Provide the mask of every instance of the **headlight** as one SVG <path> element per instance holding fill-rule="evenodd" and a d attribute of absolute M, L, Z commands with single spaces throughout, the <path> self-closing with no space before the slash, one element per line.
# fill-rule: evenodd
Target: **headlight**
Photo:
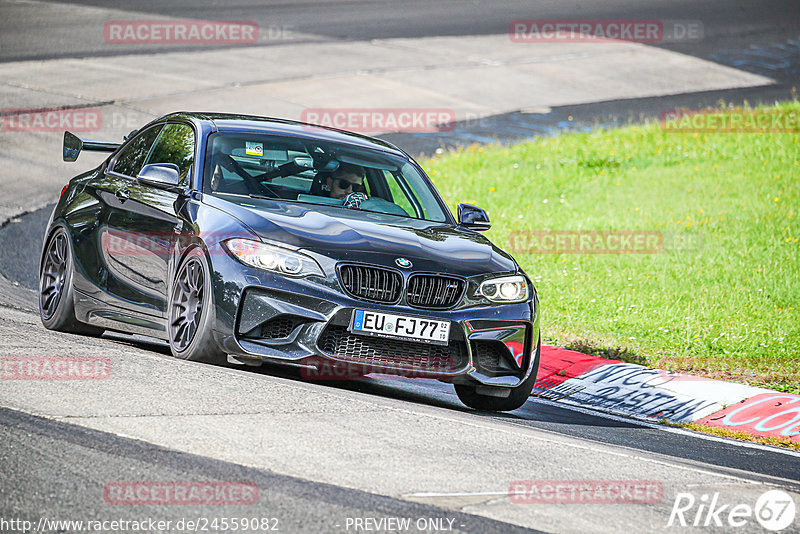
<path fill-rule="evenodd" d="M 508 276 L 486 280 L 482 282 L 479 288 L 478 293 L 493 302 L 504 303 L 522 302 L 528 299 L 529 293 L 527 281 L 523 276 L 519 275 Z"/>
<path fill-rule="evenodd" d="M 223 242 L 225 246 L 238 260 L 247 265 L 288 276 L 302 277 L 311 275 L 324 276 L 321 268 L 314 259 L 301 253 L 251 240 L 235 238 Z"/>

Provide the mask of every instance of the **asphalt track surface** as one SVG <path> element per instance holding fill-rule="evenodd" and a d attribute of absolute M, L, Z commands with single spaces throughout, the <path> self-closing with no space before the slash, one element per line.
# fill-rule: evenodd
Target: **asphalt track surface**
<path fill-rule="evenodd" d="M 0 408 L 0 441 L 5 445 L 0 452 L 4 479 L 19 481 L 14 487 L 4 486 L 3 516 L 23 519 L 37 523 L 42 514 L 42 500 L 48 500 L 47 513 L 52 517 L 69 518 L 110 517 L 129 520 L 141 519 L 143 514 L 132 506 L 111 512 L 109 504 L 100 497 L 108 480 L 119 479 L 120 474 L 133 473 L 145 480 L 246 480 L 259 486 L 259 517 L 274 519 L 280 532 L 327 532 L 343 530 L 347 517 L 421 517 L 440 518 L 447 515 L 459 532 L 532 532 L 525 528 L 457 512 L 444 513 L 438 508 L 356 490 L 317 483 L 184 453 L 179 453 L 138 441 Z M 148 506 L 147 517 L 156 521 L 172 521 L 175 526 L 179 520 L 209 517 L 208 511 L 198 506 Z M 222 506 L 214 512 L 226 517 L 256 517 L 246 506 Z"/>
<path fill-rule="evenodd" d="M 496 1 L 476 0 L 404 1 L 400 10 L 396 2 L 384 0 L 325 0 L 321 1 L 247 0 L 222 4 L 213 0 L 168 1 L 150 0 L 132 3 L 123 0 L 62 2 L 67 10 L 36 9 L 36 2 L 18 0 L 4 4 L 3 8 L 9 15 L 0 20 L 0 61 L 122 54 L 142 51 L 142 47 L 110 47 L 90 34 L 81 31 L 95 15 L 80 6 L 117 10 L 121 18 L 127 12 L 134 18 L 144 18 L 142 14 L 164 17 L 207 20 L 255 20 L 261 28 L 287 28 L 298 34 L 309 34 L 332 40 L 363 40 L 408 37 L 497 34 L 507 33 L 510 21 L 517 19 L 628 19 L 699 20 L 704 24 L 704 38 L 701 42 L 663 45 L 677 51 L 708 58 L 724 50 L 764 45 L 798 37 L 799 4 L 791 0 L 714 0 L 703 2 L 691 0 L 616 0 L 612 1 L 552 0 L 512 0 Z"/>
<path fill-rule="evenodd" d="M 106 507 L 100 497 L 104 483 L 134 473 L 139 480 L 250 480 L 261 487 L 260 514 L 280 516 L 282 532 L 342 532 L 344 518 L 357 516 L 450 517 L 462 532 L 512 532 L 529 530 L 489 518 L 331 484 L 322 483 L 172 450 L 136 440 L 0 407 L 0 517 L 17 517 L 35 520 L 42 516 L 69 518 L 134 518 L 141 511 Z M 256 20 L 261 27 L 280 26 L 321 39 L 339 40 L 504 33 L 513 18 L 626 18 L 690 19 L 704 21 L 705 38 L 701 43 L 662 45 L 675 51 L 734 64 L 738 61 L 748 70 L 773 76 L 780 83 L 770 87 L 675 96 L 670 101 L 696 105 L 721 99 L 755 102 L 789 98 L 798 80 L 798 54 L 782 48 L 786 61 L 746 62 L 748 49 L 770 50 L 800 36 L 800 3 L 793 1 L 716 1 L 700 3 L 688 1 L 540 2 L 520 1 L 492 2 L 447 0 L 439 2 L 409 1 L 398 11 L 396 2 L 372 1 L 284 2 L 242 2 L 226 6 L 222 14 L 216 2 L 141 2 L 136 5 L 136 19 L 143 15 L 204 19 Z M 477 414 L 465 409 L 453 395 L 451 386 L 432 381 L 386 381 L 368 378 L 360 381 L 328 383 L 329 391 L 354 394 L 411 411 L 424 408 L 494 421 L 509 427 L 524 427 L 584 443 L 589 451 L 599 443 L 630 455 L 645 454 L 666 463 L 760 481 L 797 491 L 800 486 L 800 458 L 797 454 L 574 409 L 535 399 L 517 411 L 501 415 Z M 141 53 L 138 49 L 111 48 L 79 31 L 86 24 L 87 7 L 112 8 L 125 15 L 127 2 L 75 2 L 65 10 L 38 9 L 38 2 L 14 1 L 0 4 L 0 61 Z M 36 288 L 36 260 L 50 207 L 7 221 L 0 229 L 0 273 L 23 288 Z M 668 106 L 663 98 L 599 103 L 554 110 L 549 123 L 538 124 L 530 117 L 527 126 L 544 134 L 556 127 L 560 115 L 572 114 L 588 125 L 628 122 Z M 192 507 L 148 507 L 148 517 L 175 520 L 208 514 Z M 166 355 L 164 345 L 107 333 L 101 341 L 111 347 L 130 345 Z M 392 140 L 422 152 L 431 151 L 438 139 L 397 134 Z M 268 385 L 276 378 L 300 380 L 290 372 L 266 367 L 245 371 Z M 488 128 L 502 132 L 505 125 L 527 120 L 522 113 L 500 117 Z M 238 509 L 216 509 L 215 515 L 238 514 Z M 586 458 L 586 479 L 592 478 L 591 458 Z M 499 135 L 513 141 L 513 133 Z"/>

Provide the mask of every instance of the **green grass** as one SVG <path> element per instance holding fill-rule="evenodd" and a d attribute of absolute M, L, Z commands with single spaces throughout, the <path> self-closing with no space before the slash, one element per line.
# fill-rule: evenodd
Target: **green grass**
<path fill-rule="evenodd" d="M 471 202 L 488 210 L 494 226 L 486 235 L 503 249 L 510 250 L 511 233 L 544 230 L 638 230 L 662 232 L 665 250 L 652 254 L 513 254 L 538 287 L 541 302 L 543 335 L 549 342 L 604 356 L 669 369 L 800 393 L 800 134 L 796 133 L 679 133 L 663 131 L 657 123 L 582 134 L 569 133 L 511 146 L 473 146 L 420 161 L 454 210 L 458 202 Z M 800 102 L 791 102 L 769 109 L 800 114 Z"/>
<path fill-rule="evenodd" d="M 707 426 L 692 422 L 681 424 L 672 423 L 667 421 L 659 421 L 663 424 L 686 429 L 738 440 L 751 442 L 780 447 L 795 450 L 800 450 L 800 442 L 794 441 L 790 438 L 770 436 L 755 436 L 746 432 L 733 430 L 725 428 Z"/>

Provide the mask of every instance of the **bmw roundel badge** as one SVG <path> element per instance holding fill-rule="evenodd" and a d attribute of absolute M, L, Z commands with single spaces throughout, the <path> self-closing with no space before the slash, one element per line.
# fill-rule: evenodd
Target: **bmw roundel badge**
<path fill-rule="evenodd" d="M 400 257 L 395 260 L 395 262 L 399 267 L 407 269 L 412 267 L 412 262 L 409 260 L 405 258 Z"/>

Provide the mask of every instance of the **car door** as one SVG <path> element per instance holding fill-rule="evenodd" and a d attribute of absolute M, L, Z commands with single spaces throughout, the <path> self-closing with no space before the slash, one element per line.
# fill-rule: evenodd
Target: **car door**
<path fill-rule="evenodd" d="M 96 258 L 92 263 L 96 265 L 96 279 L 92 276 L 92 281 L 99 291 L 86 292 L 90 296 L 107 304 L 118 304 L 117 300 L 108 292 L 109 279 L 113 280 L 119 277 L 124 265 L 120 265 L 118 254 L 112 252 L 121 251 L 122 238 L 120 230 L 116 228 L 109 228 L 109 221 L 115 222 L 119 217 L 115 212 L 121 209 L 127 199 L 126 195 L 133 180 L 129 175 L 141 167 L 164 124 L 158 124 L 142 130 L 132 138 L 126 141 L 101 170 L 98 176 L 88 182 L 85 191 L 88 197 L 94 199 L 93 210 L 96 219 L 91 227 L 95 236 L 92 246 L 95 251 L 91 254 L 86 250 L 86 258 L 92 256 Z"/>
<path fill-rule="evenodd" d="M 182 185 L 188 186 L 196 143 L 193 127 L 180 123 L 167 123 L 160 128 L 150 148 L 131 162 L 118 159 L 110 174 L 121 181 L 115 195 L 114 207 L 108 211 L 106 248 L 109 270 L 105 290 L 113 304 L 129 311 L 161 317 L 166 315 L 169 269 L 172 250 L 183 224 L 178 212 L 181 203 L 187 199 L 178 194 L 141 183 L 135 177 L 145 164 L 172 163 L 178 165 Z"/>

